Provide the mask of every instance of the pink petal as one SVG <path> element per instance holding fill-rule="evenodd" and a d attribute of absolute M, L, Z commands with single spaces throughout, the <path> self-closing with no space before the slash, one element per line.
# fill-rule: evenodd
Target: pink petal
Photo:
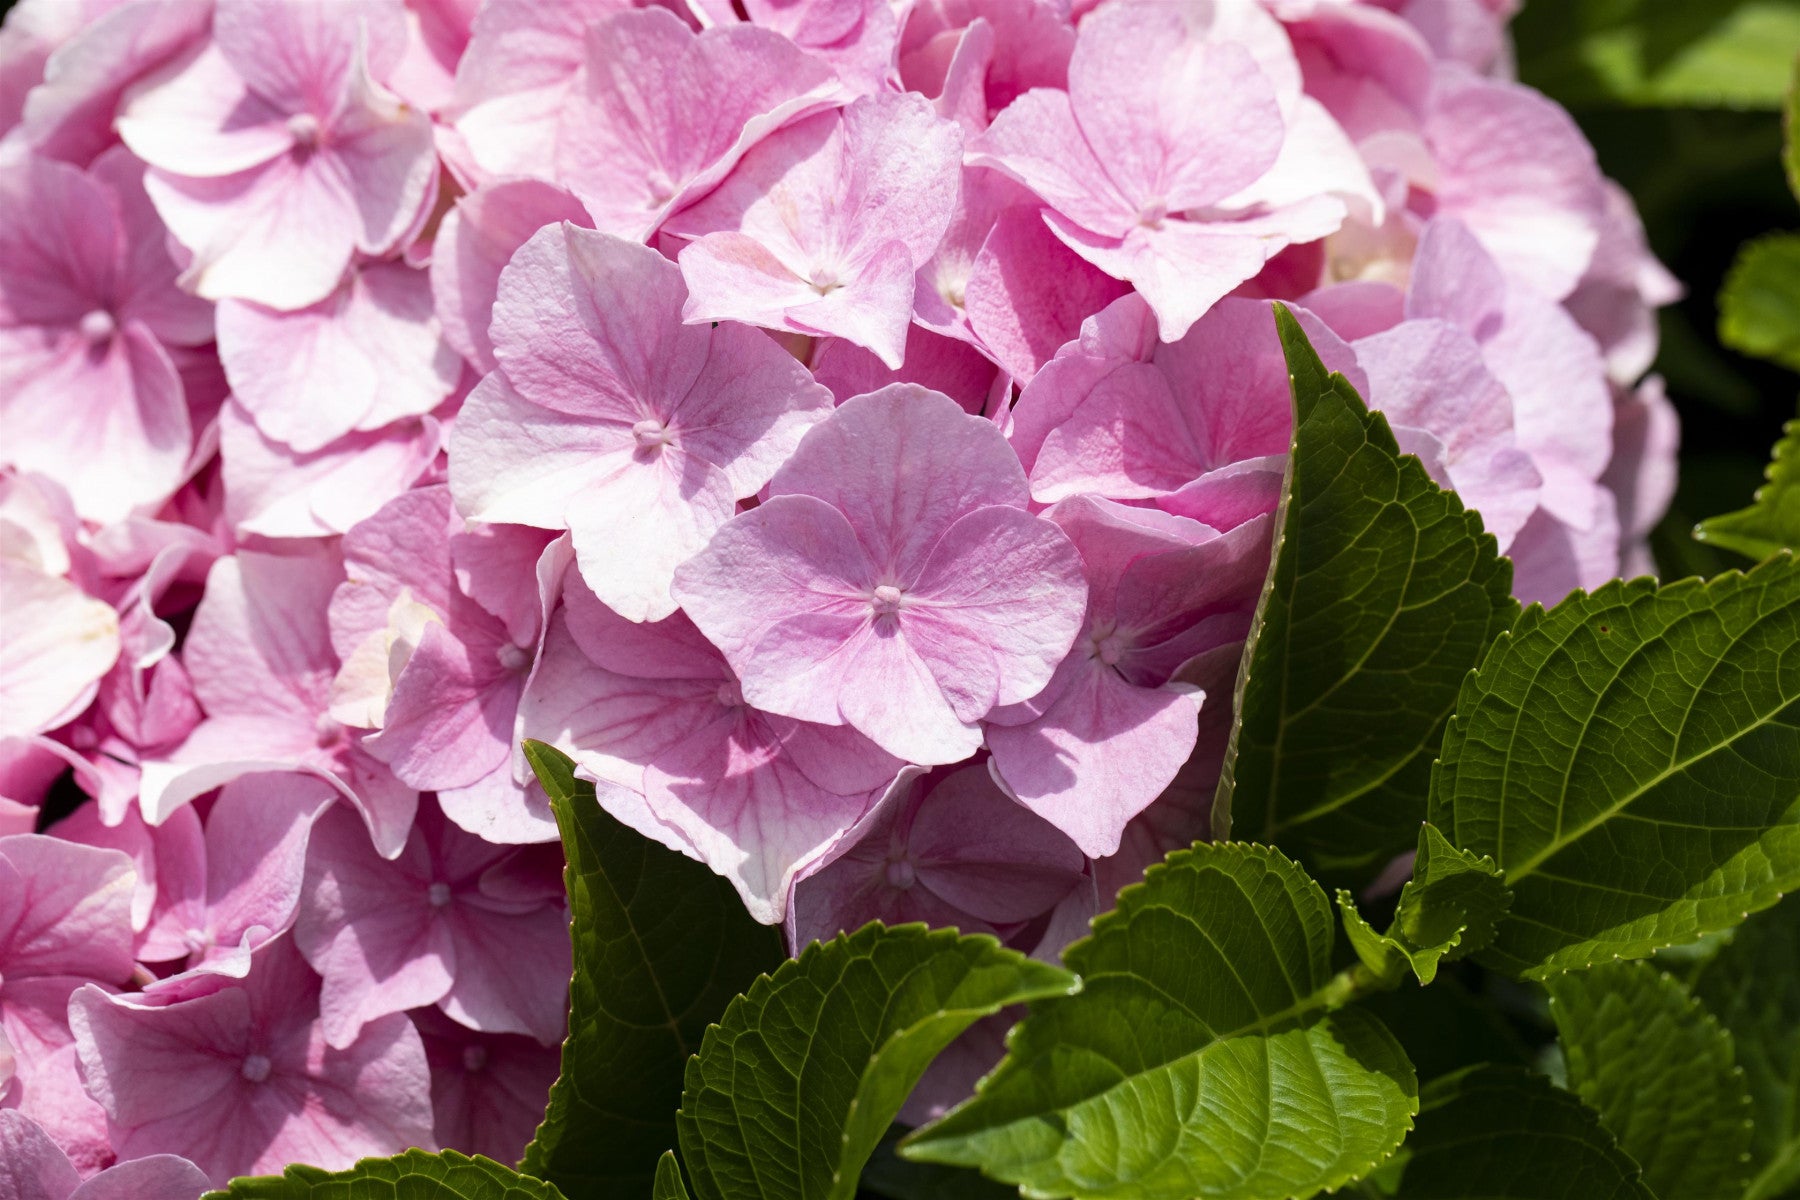
<path fill-rule="evenodd" d="M 8 633 L 0 652 L 0 737 L 28 736 L 52 729 L 72 719 L 91 700 L 99 680 L 118 658 L 120 645 L 118 615 L 109 605 L 87 596 L 72 583 L 7 559 L 0 559 L 0 603 L 7 615 Z"/>
<path fill-rule="evenodd" d="M 970 324 L 982 342 L 1014 378 L 1026 384 L 1063 344 L 1075 338 L 1083 321 L 1127 292 L 1126 286 L 1091 267 L 1052 234 L 1034 210 L 1014 208 L 999 215 L 971 270 L 964 301 Z"/>
<path fill-rule="evenodd" d="M 6 931 L 0 945 L 0 969 L 10 986 L 35 976 L 69 976 L 114 984 L 123 983 L 131 973 L 131 903 L 136 880 L 131 860 L 121 852 L 84 846 L 35 833 L 0 838 L 0 930 Z"/>
<path fill-rule="evenodd" d="M 80 1176 L 61 1149 L 37 1123 L 17 1112 L 0 1110 L 0 1192 L 13 1200 L 67 1200 L 81 1183 Z M 201 1188 L 207 1185 L 202 1177 Z"/>

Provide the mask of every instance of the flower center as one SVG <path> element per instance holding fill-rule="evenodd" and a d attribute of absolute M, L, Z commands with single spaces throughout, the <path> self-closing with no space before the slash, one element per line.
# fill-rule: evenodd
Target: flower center
<path fill-rule="evenodd" d="M 346 727 L 327 714 L 321 714 L 315 723 L 315 745 L 321 749 L 329 749 L 343 742 Z"/>
<path fill-rule="evenodd" d="M 503 669 L 513 672 L 523 671 L 531 663 L 531 652 L 524 648 L 510 643 L 496 649 L 496 658 Z"/>
<path fill-rule="evenodd" d="M 446 882 L 438 881 L 430 884 L 427 891 L 428 903 L 435 908 L 441 908 L 447 905 L 451 899 L 451 888 Z"/>
<path fill-rule="evenodd" d="M 836 272 L 824 267 L 819 267 L 812 271 L 808 281 L 813 290 L 821 296 L 827 295 L 843 286 L 842 282 L 838 279 Z"/>
<path fill-rule="evenodd" d="M 873 615 L 883 616 L 897 613 L 905 605 L 905 592 L 897 586 L 885 584 L 875 588 L 870 598 Z"/>
<path fill-rule="evenodd" d="M 211 947 L 213 940 L 212 936 L 206 931 L 196 928 L 189 928 L 183 931 L 183 941 L 190 953 L 201 952 Z"/>
<path fill-rule="evenodd" d="M 117 330 L 117 322 L 113 315 L 104 309 L 95 309 L 83 315 L 78 322 L 78 330 L 82 338 L 91 344 L 98 344 L 109 340 Z"/>
<path fill-rule="evenodd" d="M 722 706 L 729 708 L 743 707 L 745 703 L 739 685 L 736 681 L 728 680 L 720 683 L 716 693 L 717 702 Z"/>
<path fill-rule="evenodd" d="M 888 861 L 884 871 L 884 877 L 888 885 L 898 890 L 906 890 L 913 886 L 917 878 L 916 871 L 909 859 L 899 858 Z"/>
<path fill-rule="evenodd" d="M 298 150 L 309 151 L 316 147 L 321 133 L 321 126 L 317 117 L 307 112 L 299 112 L 288 117 L 286 124 L 287 129 Z"/>
<path fill-rule="evenodd" d="M 1105 666 L 1115 666 L 1123 656 L 1126 649 L 1125 637 L 1114 631 L 1102 636 L 1096 636 L 1092 642 L 1092 654 Z"/>
<path fill-rule="evenodd" d="M 1138 215 L 1138 221 L 1140 225 L 1151 228 L 1159 227 L 1168 214 L 1167 204 L 1165 200 L 1158 198 L 1146 202 L 1142 207 Z"/>
<path fill-rule="evenodd" d="M 240 1072 L 244 1079 L 253 1083 L 263 1083 L 270 1075 L 272 1068 L 271 1060 L 265 1055 L 255 1053 L 245 1056 L 242 1062 Z"/>
<path fill-rule="evenodd" d="M 664 423 L 653 418 L 637 421 L 631 429 L 638 449 L 645 451 L 654 451 L 673 442 L 673 434 Z"/>
<path fill-rule="evenodd" d="M 478 1045 L 469 1045 L 462 1050 L 462 1062 L 465 1070 L 472 1072 L 478 1072 L 484 1069 L 488 1062 L 489 1052 L 485 1047 Z"/>

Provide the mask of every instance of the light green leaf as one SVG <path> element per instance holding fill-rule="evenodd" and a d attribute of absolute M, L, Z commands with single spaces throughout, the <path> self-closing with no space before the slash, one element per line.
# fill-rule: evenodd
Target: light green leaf
<path fill-rule="evenodd" d="M 679 1121 L 681 1153 L 696 1200 L 851 1200 L 860 1171 L 930 1061 L 969 1026 L 1011 1004 L 1070 993 L 1078 984 L 1070 973 L 1003 947 L 992 937 L 908 925 L 886 930 L 879 923 L 809 948 L 733 1001 L 688 1065 Z"/>
<path fill-rule="evenodd" d="M 679 1164 L 673 1151 L 666 1151 L 658 1162 L 653 1186 L 652 1200 L 689 1200 L 689 1195 L 683 1181 Z"/>
<path fill-rule="evenodd" d="M 1745 1073 L 1754 1107 L 1752 1158 L 1755 1175 L 1745 1200 L 1768 1200 L 1800 1190 L 1800 896 L 1791 896 L 1772 909 L 1752 917 L 1737 929 L 1730 943 L 1700 967 L 1691 988 L 1734 1037 L 1738 1062 Z"/>
<path fill-rule="evenodd" d="M 1793 0 L 1542 0 L 1526 6 L 1515 26 L 1521 79 L 1568 106 L 1613 105 L 1779 109 L 1800 43 L 1800 5 Z"/>
<path fill-rule="evenodd" d="M 1333 920 L 1324 892 L 1285 856 L 1266 847 L 1230 842 L 1177 851 L 1120 894 L 1118 909 L 1095 919 L 1093 935 L 1069 948 L 1064 960 L 1083 977 L 1080 994 L 1037 1006 L 1009 1038 L 1009 1055 L 969 1101 L 902 1143 L 906 1157 L 977 1167 L 1038 1197 L 1086 1197 L 1125 1200 L 1304 1197 L 1357 1180 L 1394 1151 L 1410 1126 L 1417 1090 L 1414 1072 L 1390 1032 L 1366 1011 L 1332 1007 L 1348 997 L 1330 972 Z"/>
<path fill-rule="evenodd" d="M 1646 962 L 1618 962 L 1550 979 L 1550 1007 L 1566 1058 L 1569 1086 L 1597 1113 L 1623 1149 L 1643 1167 L 1645 1184 L 1662 1200 L 1717 1200 L 1740 1195 L 1748 1178 L 1747 1156 L 1751 1135 L 1751 1101 L 1743 1072 L 1736 1066 L 1732 1038 L 1678 981 Z"/>
<path fill-rule="evenodd" d="M 1796 54 L 1794 72 L 1787 91 L 1783 114 L 1783 121 L 1785 133 L 1783 157 L 1791 193 L 1800 200 L 1800 54 Z"/>
<path fill-rule="evenodd" d="M 1694 533 L 1699 540 L 1721 546 L 1756 559 L 1764 558 L 1784 548 L 1800 552 L 1800 416 L 1786 424 L 1783 437 L 1778 441 L 1766 473 L 1767 483 L 1757 491 L 1751 507 L 1703 521 Z"/>
<path fill-rule="evenodd" d="M 1654 580 L 1616 581 L 1589 595 L 1577 592 L 1549 612 L 1532 607 L 1468 680 L 1444 742 L 1434 796 L 1434 821 L 1459 848 L 1494 857 L 1515 897 L 1482 961 L 1535 979 L 1616 957 L 1636 958 L 1732 925 L 1800 884 L 1800 562 L 1784 554 L 1750 571 L 1657 587 Z"/>
<path fill-rule="evenodd" d="M 1464 675 L 1477 665 L 1485 648 L 1516 616 L 1509 563 L 1454 494 L 1439 490 L 1416 458 L 1401 455 L 1383 416 L 1370 413 L 1342 375 L 1328 375 L 1294 317 L 1277 304 L 1276 317 L 1293 383 L 1296 431 L 1274 562 L 1239 671 L 1237 717 L 1213 808 L 1215 837 L 1278 843 L 1324 881 L 1362 885 L 1388 860 L 1411 847 L 1426 813 L 1431 764 Z"/>
<path fill-rule="evenodd" d="M 574 967 L 569 1038 L 564 1042 L 561 1076 L 552 1088 L 547 1113 L 524 1157 L 522 1169 L 556 1182 L 572 1196 L 649 1194 L 660 1157 L 674 1142 L 685 1062 L 734 995 L 784 958 L 779 933 L 750 919 L 729 883 L 702 865 L 631 831 L 599 808 L 592 784 L 574 779 L 572 762 L 548 745 L 527 741 L 524 749 L 554 808 L 568 864 L 565 875 L 573 917 Z"/>
<path fill-rule="evenodd" d="M 1791 370 L 1800 371 L 1800 234 L 1771 234 L 1743 245 L 1720 291 L 1718 331 L 1720 342 L 1742 353 L 1772 361 Z"/>
<path fill-rule="evenodd" d="M 1378 935 L 1359 913 L 1349 892 L 1339 890 L 1337 897 L 1347 935 L 1360 959 L 1384 982 L 1397 983 L 1403 971 L 1410 969 L 1423 985 L 1434 981 L 1440 961 L 1457 959 L 1486 945 L 1493 937 L 1498 921 L 1512 900 L 1491 858 L 1480 857 L 1453 847 L 1433 825 L 1422 826 L 1412 879 L 1404 885 L 1390 930 Z"/>
<path fill-rule="evenodd" d="M 1397 1200 L 1658 1200 L 1640 1179 L 1640 1170 L 1582 1101 L 1542 1077 L 1515 1067 L 1480 1065 L 1435 1080 L 1424 1088 L 1416 1129 L 1403 1151 L 1407 1158 Z"/>
<path fill-rule="evenodd" d="M 225 1189 L 207 1193 L 203 1200 L 391 1200 L 397 1197 L 430 1197 L 434 1200 L 562 1200 L 562 1195 L 553 1184 L 522 1174 L 482 1156 L 469 1157 L 451 1150 L 436 1154 L 411 1149 L 391 1158 L 366 1158 L 347 1171 L 329 1172 L 315 1167 L 296 1165 L 287 1167 L 281 1176 L 246 1177 L 232 1180 Z"/>

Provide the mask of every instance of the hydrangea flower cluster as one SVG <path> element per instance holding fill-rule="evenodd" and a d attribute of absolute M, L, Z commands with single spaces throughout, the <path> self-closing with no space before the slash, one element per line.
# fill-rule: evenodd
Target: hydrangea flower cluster
<path fill-rule="evenodd" d="M 1672 490 L 1675 420 L 1653 377 L 1654 309 L 1677 291 L 1566 113 L 1507 77 L 1506 0 L 603 0 L 21 0 L 0 32 L 0 576 L 0 1157 L 28 1195 L 188 1197 L 233 1175 L 441 1144 L 510 1161 L 528 1140 L 555 1072 L 570 962 L 554 822 L 517 749 L 534 736 L 571 754 L 611 815 L 729 878 L 754 916 L 801 942 L 876 918 L 953 925 L 1052 955 L 1150 861 L 1201 834 L 1229 723 L 1233 677 L 1267 568 L 1292 418 L 1269 302 L 1280 298 L 1437 479 L 1480 510 L 1530 600 L 1648 568 L 1644 539 Z"/>

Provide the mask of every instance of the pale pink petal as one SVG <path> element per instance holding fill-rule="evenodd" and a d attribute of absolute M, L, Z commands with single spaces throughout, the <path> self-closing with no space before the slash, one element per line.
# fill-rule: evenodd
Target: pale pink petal
<path fill-rule="evenodd" d="M 525 677 L 496 661 L 491 643 L 464 644 L 443 623 L 430 623 L 395 684 L 380 731 L 363 742 L 370 753 L 386 762 L 400 780 L 420 789 L 468 787 L 508 762 L 514 716 Z"/>
<path fill-rule="evenodd" d="M 973 264 L 963 296 L 969 323 L 983 344 L 1021 385 L 1027 383 L 1063 344 L 1075 338 L 1083 321 L 1127 292 L 1126 286 L 1093 268 L 1053 235 L 1033 209 L 1014 208 L 1000 214 Z"/>
<path fill-rule="evenodd" d="M 907 330 L 905 360 L 900 370 L 892 370 L 871 352 L 845 339 L 832 339 L 817 350 L 811 367 L 816 381 L 829 388 L 839 402 L 897 383 L 912 383 L 949 396 L 971 415 L 990 415 L 1004 411 L 1010 399 L 1011 378 L 969 342 L 937 333 L 916 322 Z"/>
<path fill-rule="evenodd" d="M 1023 94 L 998 115 L 985 133 L 974 141 L 968 156 L 971 165 L 995 168 L 1019 182 L 1080 227 L 1115 238 L 1122 236 L 1135 224 L 1136 206 L 1110 178 L 1079 127 L 1068 93 L 1040 87 Z"/>
<path fill-rule="evenodd" d="M 191 1200 L 210 1186 L 208 1178 L 195 1164 L 177 1155 L 154 1154 L 118 1163 L 87 1180 L 69 1196 L 69 1200 Z"/>
<path fill-rule="evenodd" d="M 435 1136 L 439 1144 L 504 1162 L 518 1162 L 543 1116 L 549 1090 L 559 1073 L 560 1051 L 516 1035 L 484 1034 L 465 1028 L 432 1009 L 415 1010 L 411 1016 L 420 1033 L 431 1070 L 431 1092 Z"/>
<path fill-rule="evenodd" d="M 119 657 L 119 617 L 110 605 L 88 596 L 70 582 L 7 559 L 0 559 L 0 607 L 6 614 L 7 634 L 0 648 L 0 737 L 30 736 L 60 726 L 77 715 L 93 696 L 99 681 Z"/>
<path fill-rule="evenodd" d="M 844 648 L 844 677 L 837 703 L 844 720 L 889 753 L 905 761 L 927 765 L 953 763 L 968 757 L 981 745 L 980 727 L 957 710 L 985 712 L 997 695 L 998 664 L 973 637 L 955 637 L 961 630 L 951 626 L 930 632 L 930 649 L 964 654 L 957 677 L 944 679 L 946 663 L 926 659 L 910 630 L 898 636 L 868 629 Z"/>
<path fill-rule="evenodd" d="M 0 931 L 0 970 L 8 986 L 33 977 L 65 976 L 114 984 L 123 983 L 132 971 L 131 906 L 136 879 L 131 859 L 120 851 L 84 846 L 35 833 L 0 838 Z"/>
<path fill-rule="evenodd" d="M 1601 481 L 1616 496 L 1621 535 L 1628 543 L 1645 538 L 1665 514 L 1675 493 L 1681 430 L 1678 416 L 1667 397 L 1661 376 L 1649 376 L 1636 389 L 1619 397 L 1614 424 L 1614 446 L 1612 459 Z M 1640 545 L 1636 550 L 1634 574 L 1651 573 L 1647 554 Z"/>

